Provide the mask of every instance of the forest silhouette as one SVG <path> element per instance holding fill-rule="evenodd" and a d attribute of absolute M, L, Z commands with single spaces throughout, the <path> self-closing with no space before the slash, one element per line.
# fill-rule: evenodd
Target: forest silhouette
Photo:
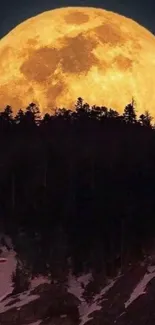
<path fill-rule="evenodd" d="M 32 102 L 24 111 L 20 109 L 15 117 L 9 105 L 0 113 L 0 203 L 1 225 L 11 236 L 20 259 L 33 275 L 50 273 L 54 277 L 59 277 L 63 282 L 70 266 L 75 273 L 91 270 L 96 273 L 104 272 L 108 276 L 114 275 L 119 269 L 123 270 L 146 254 L 148 248 L 155 235 L 155 131 L 149 111 L 137 117 L 134 100 L 124 108 L 124 113 L 120 114 L 115 110 L 97 106 L 89 106 L 80 96 L 75 103 L 75 110 L 64 109 L 57 109 L 54 115 L 46 113 L 42 118 L 37 106 Z"/>

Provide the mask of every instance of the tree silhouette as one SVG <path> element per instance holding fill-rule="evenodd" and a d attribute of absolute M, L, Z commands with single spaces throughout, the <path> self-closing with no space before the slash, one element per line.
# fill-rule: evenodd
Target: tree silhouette
<path fill-rule="evenodd" d="M 128 123 L 132 124 L 136 122 L 136 114 L 134 105 L 134 101 L 131 101 L 133 102 L 129 104 L 125 107 L 123 115 L 125 121 Z"/>
<path fill-rule="evenodd" d="M 11 234 L 20 260 L 25 262 L 24 268 L 30 270 L 33 275 L 52 273 L 53 277 L 65 280 L 68 270 L 68 257 L 75 273 L 92 270 L 94 274 L 114 275 L 119 269 L 124 270 L 131 262 L 141 257 L 145 247 L 155 234 L 154 230 L 155 222 L 154 218 L 155 208 L 154 198 L 155 184 L 154 170 L 155 166 L 155 132 L 149 112 L 136 116 L 134 102 L 126 106 L 122 115 L 113 109 L 102 106 L 91 106 L 79 97 L 76 103 L 74 112 L 69 108 L 57 109 L 54 115 L 46 114 L 41 117 L 37 106 L 33 102 L 24 110 L 20 109 L 14 119 L 11 107 L 6 108 L 0 114 L 0 130 L 1 134 L 0 143 L 1 152 L 0 159 L 0 190 L 1 196 L 0 207 L 2 211 L 1 221 Z M 18 239 L 21 229 L 24 234 L 22 238 Z"/>
<path fill-rule="evenodd" d="M 119 116 L 118 112 L 112 109 L 109 109 L 108 113 L 107 114 L 108 117 L 111 118 L 117 118 Z"/>
<path fill-rule="evenodd" d="M 23 292 L 29 289 L 30 285 L 30 275 L 29 273 L 19 259 L 17 260 L 17 264 L 15 272 L 13 272 L 12 276 L 13 290 L 13 294 L 18 294 Z"/>
<path fill-rule="evenodd" d="M 75 110 L 77 111 L 83 108 L 84 101 L 83 103 L 83 98 L 79 97 L 78 98 L 75 105 Z"/>
<path fill-rule="evenodd" d="M 18 111 L 16 117 L 15 115 L 15 120 L 16 124 L 20 124 L 18 123 L 23 124 L 24 119 L 25 115 L 24 111 L 22 109 L 18 109 L 20 110 Z"/>
<path fill-rule="evenodd" d="M 33 126 L 34 125 L 39 125 L 40 121 L 40 113 L 39 109 L 36 104 L 32 103 L 30 103 L 28 107 L 26 109 L 25 118 L 28 124 Z"/>
<path fill-rule="evenodd" d="M 153 119 L 148 111 L 145 111 L 145 113 L 140 115 L 139 120 L 140 124 L 143 126 L 147 127 L 151 127 L 151 123 L 152 119 Z"/>
<path fill-rule="evenodd" d="M 3 118 L 4 119 L 10 123 L 13 121 L 13 112 L 11 106 L 7 105 L 3 112 L 1 112 L 1 115 Z"/>
<path fill-rule="evenodd" d="M 3 110 L 0 114 L 0 121 L 1 131 L 4 130 L 11 130 L 11 128 L 13 125 L 14 121 L 13 116 L 13 112 L 11 106 L 7 105 L 4 110 L 4 112 Z"/>

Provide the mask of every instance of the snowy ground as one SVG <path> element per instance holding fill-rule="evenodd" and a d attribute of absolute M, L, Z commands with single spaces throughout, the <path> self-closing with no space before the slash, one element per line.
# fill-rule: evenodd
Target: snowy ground
<path fill-rule="evenodd" d="M 9 241 L 9 249 L 5 246 L 0 245 L 1 252 L 0 257 L 0 301 L 2 301 L 6 296 L 12 292 L 13 288 L 12 289 L 12 284 L 11 277 L 16 268 L 16 257 L 15 259 L 16 254 L 13 249 L 11 243 L 10 238 L 9 240 L 7 236 L 6 238 L 7 244 Z"/>
<path fill-rule="evenodd" d="M 74 276 L 70 274 L 68 283 L 69 283 L 68 293 L 69 292 L 73 294 L 79 299 L 81 303 L 79 306 L 79 310 L 80 318 L 81 320 L 79 325 L 83 325 L 87 323 L 90 319 L 92 319 L 91 315 L 93 312 L 101 309 L 101 302 L 103 302 L 104 298 L 104 294 L 108 292 L 109 289 L 113 286 L 116 281 L 117 280 L 109 280 L 109 281 L 108 285 L 101 290 L 100 293 L 95 295 L 91 304 L 88 304 L 83 298 L 84 287 L 92 280 L 92 276 L 90 272 L 88 274 L 81 276 L 77 278 Z"/>
<path fill-rule="evenodd" d="M 99 294 L 95 295 L 95 296 L 92 303 L 91 304 L 87 304 L 86 302 L 81 303 L 81 306 L 79 308 L 80 315 L 81 317 L 81 321 L 79 325 L 83 325 L 87 323 L 90 319 L 93 319 L 93 317 L 91 317 L 91 315 L 94 311 L 101 310 L 101 302 L 105 301 L 104 300 L 104 294 L 108 292 L 108 291 L 114 284 L 116 280 L 110 280 L 108 285 L 101 290 Z"/>
<path fill-rule="evenodd" d="M 12 291 L 13 289 L 12 285 L 12 281 L 11 276 L 12 278 L 12 273 L 15 271 L 17 262 L 16 259 L 16 254 L 14 250 L 12 245 L 11 240 L 8 236 L 4 236 L 2 237 L 6 239 L 5 240 L 7 247 L 6 246 L 0 245 L 0 251 L 1 249 L 0 258 L 0 302 L 8 295 L 13 292 Z M 48 279 L 42 276 L 41 276 L 34 278 L 31 282 L 31 289 L 33 289 L 39 285 L 45 283 L 49 283 Z M 0 240 L 2 236 L 0 233 Z M 2 303 L 0 306 L 1 311 L 1 307 Z"/>
<path fill-rule="evenodd" d="M 31 289 L 21 294 L 15 296 L 13 304 L 13 297 L 9 297 L 6 299 L 4 299 L 8 294 L 12 292 L 12 288 L 11 277 L 13 271 L 15 270 L 16 264 L 15 252 L 11 249 L 9 252 L 3 248 L 3 259 L 4 259 L 3 263 L 0 263 L 0 283 L 2 284 L 0 287 L 0 313 L 6 312 L 15 306 L 19 311 L 22 306 L 29 303 L 34 300 L 39 299 L 39 295 L 30 295 L 30 291 L 39 285 L 45 283 L 49 283 L 48 279 L 41 276 L 33 279 L 31 283 Z M 84 325 L 87 321 L 91 319 L 92 312 L 96 311 L 101 309 L 100 303 L 103 299 L 104 294 L 115 284 L 115 280 L 111 280 L 107 286 L 100 291 L 100 293 L 95 296 L 91 304 L 87 304 L 83 298 L 83 294 L 85 286 L 92 280 L 92 276 L 90 272 L 89 274 L 83 275 L 77 278 L 70 274 L 68 280 L 68 292 L 71 293 L 77 297 L 81 303 L 80 303 L 79 307 L 80 321 L 80 325 Z M 39 320 L 36 322 L 29 325 L 40 325 L 41 321 Z"/>
<path fill-rule="evenodd" d="M 148 266 L 147 271 L 147 272 L 141 280 L 137 285 L 131 294 L 131 295 L 128 301 L 126 301 L 125 306 L 125 308 L 128 308 L 129 305 L 141 295 L 146 294 L 145 290 L 147 285 L 155 276 L 155 266 Z"/>
<path fill-rule="evenodd" d="M 0 246 L 0 314 L 6 312 L 15 307 L 19 310 L 25 305 L 29 304 L 31 302 L 40 298 L 39 294 L 31 294 L 31 290 L 35 288 L 44 283 L 49 283 L 48 279 L 42 276 L 37 277 L 32 280 L 30 290 L 24 292 L 20 294 L 13 297 L 8 296 L 13 290 L 11 278 L 12 274 L 15 270 L 16 266 L 16 254 L 13 249 L 11 242 L 8 238 L 6 238 L 7 244 L 5 247 L 3 242 Z M 109 298 L 110 289 L 114 290 L 112 294 L 114 296 L 118 294 L 118 290 L 121 295 L 122 290 L 116 283 L 120 276 L 119 276 L 114 279 L 109 279 L 107 285 L 97 294 L 93 296 L 91 303 L 87 303 L 83 295 L 85 288 L 92 279 L 92 274 L 90 273 L 77 277 L 73 276 L 70 272 L 68 279 L 68 293 L 70 293 L 77 297 L 80 302 L 79 305 L 79 314 L 80 316 L 79 325 L 86 325 L 90 321 L 94 319 L 95 322 L 96 313 L 93 312 L 99 311 L 103 308 L 111 308 L 112 304 L 108 307 L 107 303 L 111 304 L 111 300 Z M 134 301 L 141 296 L 145 295 L 148 289 L 146 290 L 148 284 L 155 276 L 155 266 L 148 266 L 146 271 L 143 272 L 142 278 L 138 277 L 135 287 L 132 287 L 131 292 L 129 290 L 128 301 L 122 301 L 123 309 L 114 320 L 121 318 L 128 311 L 128 307 L 133 304 Z M 42 320 L 38 320 L 35 322 L 27 325 L 40 325 L 42 322 Z M 133 273 L 131 273 L 131 278 L 133 278 Z M 118 289 L 115 289 L 115 284 Z M 65 317 L 68 315 L 61 315 Z M 122 277 L 123 280 L 123 274 Z"/>
<path fill-rule="evenodd" d="M 15 298 L 19 299 L 19 301 L 11 304 L 10 306 L 6 306 L 11 302 L 13 302 L 12 299 L 13 301 L 12 297 L 7 299 L 7 300 L 2 301 L 0 304 L 0 313 L 5 312 L 10 309 L 14 308 L 14 307 L 18 308 L 18 310 L 23 306 L 31 302 L 32 301 L 37 299 L 41 297 L 38 295 L 30 295 L 30 291 L 28 291 L 23 293 L 22 293 Z"/>

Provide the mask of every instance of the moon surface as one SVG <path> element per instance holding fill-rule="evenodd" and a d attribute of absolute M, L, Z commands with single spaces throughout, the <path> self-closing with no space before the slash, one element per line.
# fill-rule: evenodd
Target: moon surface
<path fill-rule="evenodd" d="M 117 110 L 121 113 L 126 105 L 134 98 L 136 102 L 137 113 L 142 113 L 147 109 L 155 118 L 155 39 L 154 35 L 134 21 L 130 19 L 115 13 L 101 9 L 89 7 L 66 7 L 45 12 L 29 19 L 20 24 L 0 40 L 0 111 L 7 105 L 11 105 L 15 113 L 20 108 L 25 108 L 29 103 L 33 102 L 40 106 L 41 113 L 52 112 L 57 107 L 64 107 L 73 109 L 77 97 L 81 97 L 91 105 L 95 104 L 97 105 L 110 107 Z"/>

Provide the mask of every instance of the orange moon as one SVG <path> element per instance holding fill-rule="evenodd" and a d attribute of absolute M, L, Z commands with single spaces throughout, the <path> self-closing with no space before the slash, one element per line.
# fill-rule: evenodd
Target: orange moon
<path fill-rule="evenodd" d="M 15 113 L 20 108 L 24 108 L 31 102 L 38 104 L 42 113 L 49 112 L 57 107 L 62 107 L 73 108 L 77 97 L 81 97 L 92 106 L 94 104 L 107 106 L 122 112 L 124 108 L 133 98 L 136 102 L 137 113 L 143 113 L 147 108 L 153 117 L 155 114 L 155 37 L 147 30 L 132 20 L 118 14 L 100 9 L 89 7 L 66 7 L 45 12 L 27 20 L 20 24 L 0 40 L 0 109 L 2 110 L 7 104 L 12 106 Z"/>

